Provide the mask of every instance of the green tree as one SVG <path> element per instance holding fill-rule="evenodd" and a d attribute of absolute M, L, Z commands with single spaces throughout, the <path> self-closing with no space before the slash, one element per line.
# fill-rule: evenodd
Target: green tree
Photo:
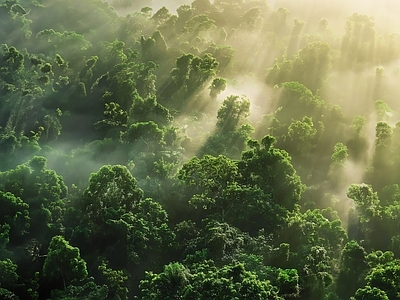
<path fill-rule="evenodd" d="M 279 295 L 285 298 L 294 298 L 299 297 L 300 290 L 298 270 L 294 269 L 283 269 L 270 266 L 264 263 L 264 259 L 262 255 L 240 253 L 238 260 L 244 263 L 246 269 L 254 273 L 262 280 L 269 280 L 273 286 L 277 287 L 279 291 Z M 289 246 L 288 244 L 282 244 L 277 248 L 271 248 L 270 251 L 274 252 L 274 257 L 278 259 L 280 255 L 289 257 L 289 253 L 285 253 Z"/>
<path fill-rule="evenodd" d="M 266 78 L 266 83 L 267 83 L 273 86 L 287 82 L 291 79 L 293 66 L 293 61 L 289 59 L 285 56 L 283 56 L 280 60 L 276 59 L 274 65 L 270 68 L 268 70 Z"/>
<path fill-rule="evenodd" d="M 59 135 L 60 137 L 62 127 L 58 117 L 57 116 L 48 114 L 44 116 L 43 120 L 45 131 L 45 135 L 44 137 L 47 143 L 47 141 L 57 139 Z"/>
<path fill-rule="evenodd" d="M 168 9 L 164 6 L 163 6 L 152 16 L 152 20 L 154 20 L 154 21 L 157 25 L 161 25 L 167 21 L 171 16 Z"/>
<path fill-rule="evenodd" d="M 8 191 L 28 205 L 29 217 L 30 217 L 29 236 L 33 238 L 37 238 L 42 242 L 49 238 L 55 234 L 61 233 L 63 226 L 65 206 L 65 200 L 68 190 L 62 177 L 53 170 L 46 168 L 47 159 L 42 156 L 35 156 L 28 162 L 18 166 L 11 170 L 0 173 L 0 189 Z M 18 218 L 22 221 L 23 214 Z"/>
<path fill-rule="evenodd" d="M 243 252 L 246 244 L 250 240 L 248 234 L 241 231 L 237 227 L 232 226 L 225 222 L 220 222 L 213 220 L 209 220 L 207 219 L 202 222 L 205 226 L 204 233 L 203 232 L 204 237 L 202 241 L 204 243 L 206 252 L 210 258 L 214 260 L 217 264 L 224 263 L 235 261 L 238 256 Z"/>
<path fill-rule="evenodd" d="M 348 154 L 348 150 L 347 146 L 340 142 L 337 142 L 334 146 L 333 152 L 331 156 L 331 161 L 328 172 L 327 176 L 329 184 L 333 189 L 341 189 L 344 184 L 345 184 L 343 180 L 343 175 L 346 169 L 346 165 Z"/>
<path fill-rule="evenodd" d="M 344 299 L 347 299 L 355 293 L 357 289 L 362 287 L 365 283 L 365 275 L 368 270 L 368 266 L 366 258 L 367 254 L 364 248 L 359 245 L 356 241 L 352 240 L 347 243 L 344 247 L 342 251 L 340 262 L 340 269 L 339 274 L 337 280 L 337 294 Z"/>
<path fill-rule="evenodd" d="M 282 86 L 282 92 L 279 97 L 278 101 L 278 105 L 283 108 L 277 110 L 276 117 L 282 124 L 290 124 L 294 120 L 300 120 L 306 116 L 311 117 L 315 123 L 320 120 L 325 105 L 324 101 L 320 99 L 318 95 L 313 94 L 313 92 L 304 85 L 298 82 L 285 82 Z"/>
<path fill-rule="evenodd" d="M 307 45 L 300 51 L 296 57 L 293 62 L 293 80 L 297 81 L 303 84 L 308 88 L 314 93 L 323 86 L 324 81 L 331 67 L 332 58 L 331 55 L 331 48 L 329 44 L 325 42 L 315 42 Z"/>
<path fill-rule="evenodd" d="M 245 123 L 246 119 L 250 114 L 250 100 L 244 96 L 240 97 L 231 95 L 224 100 L 217 114 L 217 119 L 216 128 L 214 132 L 206 141 L 200 150 L 198 155 L 210 154 L 216 156 L 220 154 L 226 155 L 230 157 L 236 158 L 240 157 L 241 153 L 246 147 L 246 143 L 250 138 L 250 133 L 254 131 L 254 128 L 250 125 Z"/>
<path fill-rule="evenodd" d="M 212 98 L 216 98 L 218 94 L 219 94 L 226 89 L 226 80 L 222 78 L 219 77 L 214 79 L 213 80 L 209 88 L 210 90 L 210 95 Z"/>
<path fill-rule="evenodd" d="M 164 268 L 164 272 L 157 274 L 147 271 L 145 279 L 141 281 L 141 289 L 147 299 L 152 299 L 213 299 L 217 298 L 224 299 L 281 299 L 269 281 L 262 281 L 253 273 L 246 270 L 243 264 L 237 263 L 226 265 L 220 268 L 216 267 L 212 261 L 207 261 L 187 269 L 184 265 L 177 263 L 170 264 Z"/>
<path fill-rule="evenodd" d="M 349 186 L 347 193 L 347 197 L 354 200 L 357 208 L 361 215 L 361 221 L 367 223 L 375 216 L 379 213 L 378 208 L 380 202 L 377 193 L 373 191 L 371 185 L 363 184 L 353 184 Z"/>
<path fill-rule="evenodd" d="M 339 142 L 335 144 L 333 153 L 331 157 L 331 161 L 332 160 L 334 164 L 343 165 L 344 165 L 345 162 L 348 156 L 348 151 L 347 146 L 340 142 Z"/>
<path fill-rule="evenodd" d="M 385 122 L 378 122 L 375 129 L 376 135 L 374 152 L 372 162 L 372 168 L 369 175 L 373 183 L 376 190 L 379 190 L 388 184 L 391 184 L 391 178 L 386 176 L 387 172 L 391 169 L 391 162 L 387 158 L 392 155 L 392 141 L 393 131 L 390 125 Z"/>
<path fill-rule="evenodd" d="M 387 299 L 394 299 L 398 297 L 400 290 L 400 266 L 398 265 L 398 261 L 394 260 L 390 262 L 385 264 L 380 264 L 376 267 L 372 269 L 370 273 L 366 277 L 367 285 L 373 288 L 382 290 L 387 296 Z"/>
<path fill-rule="evenodd" d="M 83 193 L 83 212 L 87 221 L 94 225 L 98 223 L 106 222 L 109 217 L 116 214 L 121 215 L 125 212 L 132 211 L 135 206 L 143 197 L 143 192 L 137 185 L 137 181 L 125 166 L 119 165 L 105 165 L 99 169 L 99 171 L 90 175 L 89 184 Z M 101 227 L 99 228 L 93 228 L 100 231 L 102 231 Z"/>
<path fill-rule="evenodd" d="M 241 176 L 241 184 L 256 186 L 263 190 L 267 194 L 271 194 L 273 203 L 277 204 L 289 210 L 293 209 L 300 199 L 301 195 L 305 188 L 291 162 L 291 158 L 287 152 L 274 147 L 276 140 L 274 137 L 267 135 L 262 139 L 261 144 L 256 141 L 249 142 L 250 150 L 243 153 L 242 158 L 238 165 Z"/>
<path fill-rule="evenodd" d="M 346 144 L 348 145 L 349 151 L 349 156 L 357 161 L 366 157 L 367 141 L 366 136 L 364 132 L 366 122 L 366 118 L 360 115 L 356 115 L 353 119 L 350 127 L 352 131 L 349 139 Z"/>
<path fill-rule="evenodd" d="M 119 104 L 114 102 L 105 103 L 104 115 L 104 119 L 95 123 L 94 126 L 103 132 L 107 132 L 105 136 L 119 137 L 120 131 L 126 128 L 127 124 L 128 117 L 128 113 L 122 109 Z"/>
<path fill-rule="evenodd" d="M 288 55 L 291 59 L 297 51 L 298 49 L 299 44 L 300 36 L 305 26 L 305 22 L 298 19 L 294 19 L 294 23 L 291 34 L 287 50 Z"/>
<path fill-rule="evenodd" d="M 195 36 L 199 34 L 199 32 L 204 31 L 210 30 L 216 28 L 215 23 L 215 21 L 205 14 L 200 14 L 202 15 L 197 15 L 193 17 L 185 23 L 185 30 L 189 32 L 194 32 Z"/>
<path fill-rule="evenodd" d="M 212 5 L 209 0 L 196 0 L 192 2 L 192 9 L 197 13 L 201 13 L 210 12 L 212 9 Z"/>
<path fill-rule="evenodd" d="M 204 54 L 203 57 L 196 56 L 190 53 L 188 54 L 183 54 L 176 59 L 176 67 L 171 70 L 171 78 L 166 83 L 162 89 L 161 98 L 161 103 L 166 105 L 168 108 L 171 107 L 180 111 L 184 109 L 187 103 L 184 103 L 198 92 L 208 80 L 216 75 L 216 74 L 219 63 L 214 56 L 209 53 Z"/>
<path fill-rule="evenodd" d="M 327 290 L 333 282 L 331 259 L 324 247 L 314 246 L 309 249 L 308 255 L 306 256 L 305 261 L 303 272 L 300 273 L 300 279 L 301 285 L 305 290 L 301 293 L 309 299 L 321 299 L 327 292 Z"/>
<path fill-rule="evenodd" d="M 128 278 L 128 276 L 126 276 L 122 270 L 114 270 L 108 267 L 108 263 L 106 261 L 102 261 L 98 268 L 99 270 L 106 279 L 107 285 L 110 289 L 110 296 L 114 294 L 114 298 L 123 300 L 124 299 L 128 299 L 128 290 L 124 285 Z"/>
<path fill-rule="evenodd" d="M 159 274 L 155 274 L 152 272 L 146 272 L 145 279 L 141 281 L 140 285 L 142 296 L 147 299 L 164 299 L 168 300 L 177 299 L 185 299 L 185 290 L 190 281 L 191 277 L 190 270 L 180 263 L 171 263 L 163 267 L 164 268 L 163 272 Z"/>
<path fill-rule="evenodd" d="M 265 25 L 265 29 L 268 31 L 272 31 L 274 33 L 279 37 L 281 37 L 285 36 L 290 32 L 290 28 L 288 22 L 287 23 L 290 12 L 286 8 L 280 7 L 276 10 L 276 11 L 271 14 L 271 16 Z"/>
<path fill-rule="evenodd" d="M 237 263 L 231 264 L 218 269 L 212 266 L 208 267 L 207 264 L 199 266 L 199 271 L 193 284 L 193 288 L 188 297 L 198 295 L 199 291 L 204 291 L 201 299 L 208 299 L 213 297 L 217 297 L 223 299 L 231 299 L 235 298 L 242 299 L 279 299 L 279 297 L 271 284 L 267 281 L 260 281 L 257 276 L 246 270 L 243 264 Z"/>
<path fill-rule="evenodd" d="M 375 110 L 379 121 L 387 122 L 389 117 L 391 113 L 391 109 L 389 107 L 385 102 L 381 100 L 377 100 L 375 103 Z"/>
<path fill-rule="evenodd" d="M 140 122 L 132 124 L 124 134 L 123 137 L 126 141 L 131 142 L 136 142 L 142 139 L 146 144 L 150 142 L 154 142 L 158 143 L 162 140 L 163 136 L 163 130 L 159 129 L 157 124 L 151 120 L 147 122 Z"/>
<path fill-rule="evenodd" d="M 15 287 L 17 283 L 17 281 L 19 277 L 16 271 L 18 266 L 9 259 L 4 259 L 6 260 L 0 260 L 0 279 L 1 277 L 0 286 L 0 290 L 3 289 L 11 290 L 12 291 Z M 1 291 L 0 294 L 1 296 Z"/>
<path fill-rule="evenodd" d="M 193 189 L 192 193 L 193 195 L 189 201 L 193 206 L 206 209 L 210 209 L 216 212 L 220 215 L 222 221 L 224 221 L 226 216 L 232 208 L 236 205 L 228 195 L 230 189 L 235 187 L 238 175 L 238 168 L 235 162 L 224 156 L 213 157 L 211 156 L 205 156 L 204 158 L 200 159 L 196 157 L 192 158 L 189 162 L 185 164 L 179 172 L 178 178 L 184 182 Z"/>
<path fill-rule="evenodd" d="M 82 285 L 78 286 L 74 285 L 70 285 L 64 290 L 51 290 L 51 300 L 63 300 L 67 299 L 74 300 L 80 300 L 91 299 L 104 300 L 109 299 L 108 287 L 105 285 L 100 286 L 95 283 L 91 280 Z"/>
<path fill-rule="evenodd" d="M 46 45 L 53 47 L 53 54 L 58 53 L 69 61 L 73 61 L 74 57 L 81 56 L 83 51 L 89 48 L 91 44 L 83 35 L 78 33 L 74 31 L 67 31 L 59 32 L 52 29 L 46 29 L 39 31 L 36 35 L 36 39 Z"/>
<path fill-rule="evenodd" d="M 123 232 L 127 233 L 126 238 L 126 252 L 128 256 L 128 262 L 139 263 L 141 259 L 152 262 L 154 266 L 160 263 L 164 258 L 164 256 L 171 247 L 175 237 L 168 224 L 168 215 L 161 205 L 161 204 L 149 198 L 146 198 L 139 201 L 132 214 L 126 214 L 121 217 L 121 222 L 119 219 L 115 222 L 110 220 L 108 223 L 118 229 L 123 229 Z"/>
<path fill-rule="evenodd" d="M 276 267 L 283 268 L 296 268 L 298 272 L 300 287 L 301 287 L 300 296 L 309 299 L 320 299 L 327 293 L 333 282 L 335 271 L 342 247 L 347 240 L 347 235 L 338 216 L 330 209 L 320 210 L 316 209 L 314 210 L 307 210 L 304 214 L 297 210 L 289 213 L 286 224 L 283 225 L 279 234 L 280 238 L 276 239 L 275 243 L 281 245 L 279 249 L 279 256 L 273 252 L 266 255 L 265 260 Z"/>
<path fill-rule="evenodd" d="M 192 9 L 191 9 L 190 5 L 184 4 L 186 5 L 182 5 L 177 8 L 178 19 L 178 23 L 181 28 L 183 27 L 186 22 L 187 21 L 192 17 L 193 13 Z"/>
<path fill-rule="evenodd" d="M 392 135 L 392 128 L 385 122 L 378 122 L 375 129 L 376 129 L 376 138 L 375 145 L 376 151 L 382 150 L 385 148 L 390 148 L 391 139 Z"/>
<path fill-rule="evenodd" d="M 359 224 L 359 228 L 364 236 L 367 246 L 373 249 L 386 249 L 390 246 L 391 233 L 386 229 L 383 221 L 384 215 L 377 192 L 374 191 L 371 185 L 363 184 L 351 184 L 347 192 L 347 197 L 353 200 L 356 206 L 356 210 L 358 214 Z"/>
<path fill-rule="evenodd" d="M 161 252 L 167 250 L 174 239 L 174 235 L 167 225 L 168 219 L 167 214 L 160 204 L 149 198 L 143 199 L 143 190 L 137 187 L 137 182 L 125 166 L 118 165 L 105 165 L 97 172 L 90 175 L 88 188 L 84 191 L 82 201 L 82 223 L 75 229 L 77 238 L 84 247 L 88 249 L 96 248 L 112 265 L 131 270 L 144 259 L 152 260 L 155 265 L 162 257 Z"/>
<path fill-rule="evenodd" d="M 29 229 L 30 224 L 29 209 L 29 204 L 25 203 L 19 198 L 14 196 L 12 193 L 8 192 L 4 193 L 5 192 L 0 191 L 0 207 L 2 207 L 2 210 L 0 214 L 0 224 L 6 224 L 10 225 L 10 237 L 12 241 L 23 235 L 27 234 Z"/>
<path fill-rule="evenodd" d="M 0 225 L 0 259 L 8 258 L 12 256 L 11 255 L 12 253 L 6 249 L 6 247 L 9 242 L 9 238 L 10 226 L 9 224 L 4 224 L 6 225 Z"/>
<path fill-rule="evenodd" d="M 188 193 L 189 203 L 203 214 L 220 221 L 229 223 L 242 229 L 255 233 L 261 228 L 266 227 L 270 230 L 279 226 L 285 213 L 281 207 L 274 204 L 271 200 L 270 194 L 267 194 L 259 188 L 240 184 L 240 179 L 241 175 L 238 171 L 238 167 L 236 162 L 224 156 L 215 157 L 207 155 L 201 159 L 195 158 L 184 164 L 177 177 L 186 184 L 186 192 Z"/>
<path fill-rule="evenodd" d="M 389 300 L 389 299 L 385 292 L 375 287 L 366 286 L 365 288 L 360 288 L 356 291 L 355 296 L 350 298 L 352 300 Z"/>
<path fill-rule="evenodd" d="M 375 23 L 372 17 L 355 13 L 347 19 L 345 28 L 346 32 L 342 39 L 341 56 L 342 66 L 345 68 L 356 68 L 364 65 L 367 63 L 371 63 L 375 48 L 376 33 L 374 27 Z"/>
<path fill-rule="evenodd" d="M 250 100 L 245 97 L 233 96 L 228 96 L 223 102 L 221 107 L 218 111 L 216 128 L 223 133 L 227 133 L 234 130 L 243 123 L 244 120 L 249 116 L 250 112 Z"/>
<path fill-rule="evenodd" d="M 279 290 L 279 295 L 280 295 L 285 298 L 294 298 L 299 296 L 300 292 L 300 288 L 298 271 L 295 269 L 279 269 L 279 271 L 278 275 L 276 279 L 276 286 L 278 286 Z"/>
<path fill-rule="evenodd" d="M 241 16 L 241 20 L 240 27 L 246 29 L 250 31 L 252 31 L 256 29 L 258 25 L 260 25 L 262 19 L 261 18 L 262 8 L 259 6 L 255 7 L 253 7 L 248 10 Z"/>
<path fill-rule="evenodd" d="M 293 153 L 298 155 L 301 157 L 305 157 L 309 155 L 312 149 L 315 144 L 314 140 L 317 133 L 317 129 L 315 129 L 312 118 L 307 117 L 303 117 L 303 119 L 298 121 L 294 121 L 289 125 L 288 130 L 288 135 L 289 149 L 293 149 Z"/>
<path fill-rule="evenodd" d="M 23 68 L 24 61 L 24 57 L 22 53 L 19 51 L 13 46 L 9 47 L 5 44 L 2 44 L 1 47 L 3 58 L 6 64 L 10 71 L 14 72 L 15 71 L 21 71 Z"/>
<path fill-rule="evenodd" d="M 70 284 L 79 283 L 86 278 L 88 274 L 85 261 L 80 256 L 79 248 L 71 246 L 62 236 L 54 236 L 51 240 L 43 267 L 43 275 L 49 280 L 57 280 L 62 279 L 64 290 Z"/>

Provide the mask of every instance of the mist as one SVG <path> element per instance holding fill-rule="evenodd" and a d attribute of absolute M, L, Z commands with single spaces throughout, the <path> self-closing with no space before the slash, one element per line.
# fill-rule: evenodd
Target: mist
<path fill-rule="evenodd" d="M 308 164 L 302 155 L 297 154 L 296 146 L 292 146 L 285 132 L 292 121 L 299 117 L 288 117 L 288 123 L 281 122 L 278 133 L 269 120 L 275 115 L 277 110 L 282 109 L 279 114 L 285 114 L 285 107 L 281 106 L 281 81 L 276 84 L 266 84 L 266 76 L 276 64 L 287 58 L 294 62 L 302 60 L 301 51 L 307 44 L 315 42 L 325 42 L 331 47 L 329 55 L 330 59 L 322 78 L 322 83 L 314 88 L 308 85 L 314 95 L 324 101 L 327 110 L 334 105 L 339 105 L 344 115 L 342 136 L 337 135 L 314 142 L 327 144 L 323 146 L 314 146 L 312 150 L 313 154 L 319 156 L 318 149 L 333 147 L 320 154 L 322 161 L 327 162 L 336 141 L 346 143 L 351 137 L 350 120 L 359 114 L 367 117 L 362 134 L 367 146 L 363 160 L 359 161 L 352 159 L 349 163 L 352 167 L 346 167 L 346 175 L 342 178 L 339 190 L 344 191 L 350 184 L 362 182 L 374 156 L 375 130 L 377 120 L 374 102 L 381 99 L 391 108 L 391 115 L 386 121 L 393 127 L 399 120 L 397 96 L 399 91 L 396 82 L 398 71 L 398 27 L 395 13 L 400 5 L 395 1 L 384 1 L 378 4 L 371 1 L 358 0 L 354 1 L 319 2 L 308 0 L 292 2 L 294 1 L 276 0 L 278 1 L 242 1 L 248 11 L 252 8 L 261 9 L 251 31 L 241 19 L 246 11 L 237 12 L 235 27 L 224 21 L 218 20 L 218 14 L 235 7 L 234 3 L 223 3 L 214 11 L 218 27 L 200 35 L 202 43 L 187 36 L 189 44 L 184 46 L 189 51 L 191 43 L 196 51 L 196 55 L 200 56 L 209 51 L 219 33 L 220 25 L 226 32 L 226 37 L 218 42 L 224 47 L 231 47 L 235 50 L 232 58 L 217 74 L 227 80 L 227 87 L 214 101 L 203 104 L 198 104 L 208 97 L 209 80 L 198 90 L 187 96 L 186 104 L 174 122 L 183 138 L 187 138 L 185 154 L 187 160 L 198 152 L 215 131 L 216 116 L 223 100 L 232 95 L 245 96 L 251 101 L 250 112 L 247 120 L 255 129 L 251 136 L 259 138 L 268 133 L 273 134 L 277 137 L 279 146 L 288 151 L 293 157 L 294 166 L 298 168 L 304 182 L 311 185 L 318 184 L 313 178 L 320 178 L 321 182 L 329 179 L 329 166 L 322 170 L 313 164 Z M 350 34 L 348 22 L 354 14 L 363 15 L 370 18 L 374 34 L 375 51 L 369 59 L 360 58 L 356 63 L 343 57 L 354 50 L 343 51 L 343 39 Z M 122 18 L 144 7 L 151 7 L 153 16 L 162 6 L 166 7 L 171 15 L 177 15 L 176 9 L 182 5 L 191 5 L 190 1 L 144 1 L 135 3 L 110 2 Z M 287 9 L 287 15 L 278 28 L 273 29 L 273 34 L 268 34 L 270 23 L 281 8 Z M 303 78 L 306 74 L 294 70 L 284 76 L 286 81 L 297 81 L 305 83 Z M 184 41 L 172 37 L 166 40 L 167 48 L 179 47 Z M 160 71 L 158 87 L 165 85 L 170 79 Z M 299 31 L 294 34 L 295 19 L 305 23 Z M 314 125 L 324 120 L 317 116 L 311 116 L 305 111 L 303 115 L 313 117 Z M 168 27 L 160 32 L 168 37 Z M 191 118 L 190 114 L 195 111 L 199 117 Z M 345 193 L 339 192 L 338 198 L 342 200 Z M 323 129 L 319 129 L 318 135 L 324 135 Z M 159 101 L 163 103 L 163 96 L 159 94 Z M 359 170 L 352 176 L 351 169 Z M 321 20 L 325 20 L 324 26 L 321 30 Z M 378 79 L 377 69 L 382 70 Z M 160 62 L 160 70 L 166 70 Z M 119 159 L 105 159 L 111 162 Z M 326 193 L 336 193 L 328 189 Z M 98 166 L 102 162 L 97 162 L 94 166 Z M 391 56 L 386 56 L 390 50 Z M 320 177 L 322 171 L 325 175 Z M 147 32 L 143 30 L 145 37 Z"/>
<path fill-rule="evenodd" d="M 273 295 L 274 299 L 362 299 L 370 291 L 378 291 L 386 299 L 393 299 L 400 291 L 375 284 L 381 269 L 390 273 L 400 261 L 400 186 L 400 40 L 399 1 L 345 0 L 332 1 L 308 0 L 96 0 L 40 1 L 16 0 L 0 4 L 0 165 L 0 204 L 6 207 L 0 214 L 0 269 L 7 269 L 10 281 L 1 289 L 17 299 L 84 299 L 96 292 L 100 299 L 156 299 L 193 297 L 197 292 L 205 293 L 223 279 L 226 298 L 244 299 L 240 285 L 247 281 L 258 295 Z M 75 257 L 66 265 L 57 265 L 59 249 Z M 211 299 L 222 291 L 213 290 L 201 297 Z M 243 282 L 228 274 L 238 272 Z"/>

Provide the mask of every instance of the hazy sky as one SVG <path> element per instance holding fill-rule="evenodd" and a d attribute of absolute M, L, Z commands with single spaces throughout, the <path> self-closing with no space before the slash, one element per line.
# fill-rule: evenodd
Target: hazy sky
<path fill-rule="evenodd" d="M 400 32 L 400 24 L 398 16 L 400 12 L 400 0 L 350 0 L 338 0 L 334 1 L 326 0 L 302 0 L 298 1 L 288 0 L 269 0 L 270 7 L 274 10 L 280 7 L 288 8 L 292 15 L 292 17 L 299 17 L 307 22 L 307 16 L 316 15 L 327 18 L 330 22 L 331 25 L 335 25 L 344 26 L 346 18 L 354 13 L 365 14 L 373 16 L 376 22 L 378 30 L 390 30 L 392 32 Z"/>

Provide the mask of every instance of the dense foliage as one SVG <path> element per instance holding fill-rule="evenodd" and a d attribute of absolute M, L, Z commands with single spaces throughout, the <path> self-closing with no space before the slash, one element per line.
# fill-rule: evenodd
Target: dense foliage
<path fill-rule="evenodd" d="M 340 30 L 329 24 L 329 10 L 310 10 L 308 14 L 289 2 L 281 1 L 282 7 L 264 0 L 196 0 L 190 3 L 177 3 L 175 12 L 164 6 L 153 11 L 152 1 L 54 0 L 5 0 L 0 3 L 0 259 L 0 299 L 308 299 L 325 300 L 397 299 L 400 293 L 400 123 L 396 109 L 398 69 L 392 66 L 400 57 L 399 37 L 375 27 L 374 17 L 358 13 L 349 13 Z"/>

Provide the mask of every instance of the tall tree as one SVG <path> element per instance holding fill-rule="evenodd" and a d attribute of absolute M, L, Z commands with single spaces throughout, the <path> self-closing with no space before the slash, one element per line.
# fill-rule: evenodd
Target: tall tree
<path fill-rule="evenodd" d="M 259 187 L 267 194 L 271 194 L 273 202 L 287 209 L 292 210 L 298 202 L 305 187 L 302 183 L 299 176 L 291 163 L 291 158 L 287 152 L 274 147 L 276 140 L 274 137 L 267 135 L 262 139 L 261 144 L 256 141 L 252 141 L 248 144 L 252 149 L 243 153 L 242 158 L 238 165 L 241 176 L 241 183 Z"/>
<path fill-rule="evenodd" d="M 48 251 L 43 267 L 43 275 L 49 280 L 57 280 L 61 279 L 65 290 L 69 284 L 79 283 L 86 278 L 88 274 L 85 261 L 81 258 L 79 249 L 70 245 L 62 236 L 54 236 L 51 241 L 49 246 Z"/>
<path fill-rule="evenodd" d="M 121 165 L 104 165 L 97 173 L 92 173 L 89 179 L 89 185 L 85 190 L 83 194 L 83 201 L 82 201 L 84 217 L 91 225 L 100 224 L 105 221 L 111 216 L 116 214 L 120 215 L 126 212 L 132 211 L 135 206 L 143 197 L 143 191 L 137 186 L 137 182 L 127 168 Z M 102 228 L 93 228 L 101 232 Z"/>
<path fill-rule="evenodd" d="M 235 129 L 242 124 L 245 119 L 249 116 L 250 112 L 250 100 L 245 97 L 233 96 L 228 96 L 223 102 L 221 107 L 218 111 L 217 119 L 217 123 L 216 125 L 218 130 L 222 133 L 228 133 L 235 130 Z"/>

